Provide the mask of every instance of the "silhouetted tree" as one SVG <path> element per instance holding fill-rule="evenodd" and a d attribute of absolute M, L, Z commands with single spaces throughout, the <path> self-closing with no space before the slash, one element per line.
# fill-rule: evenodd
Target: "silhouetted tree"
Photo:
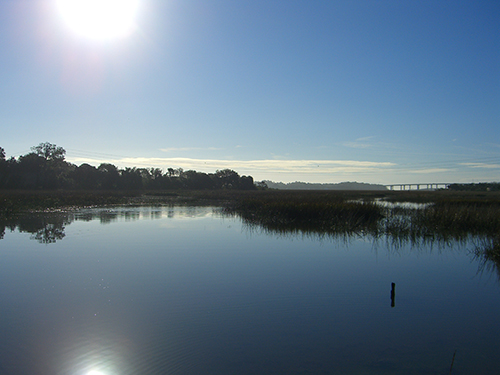
<path fill-rule="evenodd" d="M 21 178 L 18 166 L 17 160 L 13 157 L 12 157 L 7 160 L 0 160 L 0 188 L 5 188 L 10 189 L 21 188 Z"/>
<path fill-rule="evenodd" d="M 101 181 L 100 177 L 101 175 L 100 171 L 96 168 L 88 164 L 84 163 L 78 167 L 77 166 L 71 175 L 72 179 L 73 178 L 76 188 L 88 190 L 99 189 L 101 186 Z"/>
<path fill-rule="evenodd" d="M 148 189 L 242 189 L 247 190 L 256 188 L 251 176 L 239 176 L 237 172 L 230 169 L 217 170 L 215 174 L 209 174 L 192 170 L 185 171 L 181 168 L 168 168 L 164 175 L 161 168 L 133 168 L 118 169 L 115 165 L 108 163 L 103 163 L 97 168 L 85 163 L 78 166 L 65 161 L 66 151 L 61 147 L 45 142 L 31 148 L 32 152 L 21 156 L 17 160 L 13 156 L 9 160 L 5 160 L 5 150 L 0 146 L 0 188 L 19 189 L 83 189 L 87 190 L 100 189 L 112 190 L 121 189 L 131 189 L 135 190 Z"/>
<path fill-rule="evenodd" d="M 256 182 L 255 184 L 257 189 L 259 189 L 263 190 L 268 189 L 268 186 L 266 182 L 264 181 L 259 181 L 261 182 Z"/>
<path fill-rule="evenodd" d="M 26 155 L 20 157 L 16 167 L 19 169 L 22 187 L 32 189 L 52 189 L 68 187 L 72 187 L 73 183 L 69 178 L 69 174 L 76 166 L 64 161 L 64 156 L 66 152 L 63 148 L 49 143 L 42 143 L 37 146 L 31 148 L 32 152 Z"/>
<path fill-rule="evenodd" d="M 217 170 L 215 174 L 218 187 L 224 189 L 237 189 L 239 184 L 239 181 L 240 177 L 238 173 L 233 170 L 229 169 L 225 169 L 221 170 Z"/>
<path fill-rule="evenodd" d="M 52 187 L 49 181 L 55 177 L 51 174 L 47 167 L 47 160 L 35 153 L 31 153 L 18 157 L 20 158 L 17 165 L 20 177 L 19 183 L 21 188 L 32 189 L 52 188 Z"/>
<path fill-rule="evenodd" d="M 125 168 L 125 170 L 122 170 L 121 173 L 122 187 L 128 190 L 140 190 L 142 187 L 142 178 L 140 170 L 139 170 L 135 168 Z"/>
<path fill-rule="evenodd" d="M 189 170 L 184 172 L 183 173 L 183 179 L 182 179 L 184 187 L 190 189 L 203 190 L 210 189 L 214 189 L 215 185 L 214 181 L 208 174 L 201 172 L 197 172 L 193 170 Z"/>
<path fill-rule="evenodd" d="M 253 177 L 249 176 L 242 176 L 240 179 L 238 188 L 242 190 L 253 190 L 256 188 L 254 184 Z"/>
<path fill-rule="evenodd" d="M 137 172 L 141 178 L 141 188 L 147 188 L 150 186 L 152 178 L 150 171 L 148 168 L 139 168 L 138 167 Z"/>
<path fill-rule="evenodd" d="M 112 164 L 107 163 L 103 163 L 97 168 L 100 173 L 100 184 L 102 189 L 111 190 L 120 188 L 120 175 L 117 167 Z"/>
<path fill-rule="evenodd" d="M 6 160 L 5 159 L 5 151 L 1 146 L 0 148 L 0 188 L 4 188 L 7 182 L 8 176 L 8 164 Z"/>
<path fill-rule="evenodd" d="M 165 187 L 164 185 L 165 185 L 166 180 L 162 170 L 159 168 L 150 168 L 149 173 L 150 178 L 149 179 L 148 183 L 144 186 L 148 189 L 161 189 Z"/>
<path fill-rule="evenodd" d="M 60 160 L 60 161 L 64 160 L 66 152 L 63 148 L 47 142 L 41 143 L 37 146 L 31 147 L 31 150 L 37 155 L 44 158 L 46 161 L 53 160 Z"/>

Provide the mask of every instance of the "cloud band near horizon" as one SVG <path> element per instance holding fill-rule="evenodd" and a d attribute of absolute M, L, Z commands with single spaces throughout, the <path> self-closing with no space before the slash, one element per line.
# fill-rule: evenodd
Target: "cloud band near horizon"
<path fill-rule="evenodd" d="M 400 183 L 423 183 L 439 181 L 452 182 L 464 182 L 453 177 L 460 169 L 464 179 L 478 178 L 488 182 L 493 180 L 486 175 L 482 177 L 464 172 L 473 170 L 497 168 L 498 165 L 485 166 L 456 164 L 456 168 L 417 168 L 405 167 L 393 162 L 382 162 L 347 160 L 281 160 L 276 159 L 258 160 L 234 160 L 179 158 L 151 158 L 135 157 L 108 159 L 77 157 L 68 156 L 67 160 L 78 165 L 86 163 L 96 166 L 102 163 L 111 163 L 120 168 L 130 167 L 145 168 L 159 168 L 163 170 L 170 168 L 179 168 L 207 173 L 213 173 L 217 170 L 226 169 L 234 170 L 241 175 L 251 175 L 256 181 L 265 180 L 287 182 L 302 181 L 322 183 L 336 183 L 346 181 L 354 181 L 383 184 Z"/>

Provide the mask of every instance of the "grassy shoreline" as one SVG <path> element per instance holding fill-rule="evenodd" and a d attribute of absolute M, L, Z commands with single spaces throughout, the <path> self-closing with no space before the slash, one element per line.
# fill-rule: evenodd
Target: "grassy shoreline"
<path fill-rule="evenodd" d="M 408 243 L 416 245 L 428 242 L 441 243 L 452 241 L 464 242 L 474 237 L 482 243 L 474 251 L 474 256 L 481 259 L 484 265 L 494 264 L 500 278 L 500 192 L 416 191 L 294 191 L 286 190 L 240 191 L 223 190 L 213 191 L 185 191 L 117 192 L 89 191 L 0 191 L 0 220 L 6 221 L 21 214 L 50 211 L 71 211 L 81 207 L 192 205 L 218 207 L 223 215 L 238 216 L 247 227 L 283 235 L 296 234 L 345 238 L 366 235 L 374 239 L 388 239 L 395 247 Z M 420 209 L 397 204 L 383 205 L 380 201 L 393 203 L 398 202 L 426 203 Z"/>
<path fill-rule="evenodd" d="M 88 206 L 114 204 L 125 204 L 133 202 L 147 204 L 153 201 L 161 203 L 192 202 L 203 204 L 207 203 L 220 204 L 235 204 L 250 199 L 266 201 L 285 201 L 291 204 L 317 202 L 328 203 L 351 200 L 360 200 L 369 201 L 380 199 L 390 202 L 440 203 L 482 203 L 491 204 L 500 203 L 500 192 L 479 192 L 465 191 L 461 192 L 444 190 L 432 191 L 415 190 L 409 191 L 377 191 L 333 190 L 329 191 L 321 190 L 264 190 L 250 191 L 228 190 L 190 190 L 134 191 L 111 191 L 93 190 L 89 191 L 75 190 L 46 190 L 42 191 L 24 190 L 0 190 L 0 212 L 6 211 L 37 210 L 54 209 L 67 207 Z"/>
<path fill-rule="evenodd" d="M 415 191 L 294 191 L 286 190 L 241 191 L 227 190 L 185 191 L 151 191 L 147 192 L 117 191 L 0 191 L 0 216 L 5 218 L 24 212 L 55 210 L 69 210 L 81 207 L 128 205 L 211 205 L 221 207 L 226 214 L 238 215 L 249 223 L 282 230 L 289 228 L 296 230 L 339 231 L 380 230 L 380 223 L 384 224 L 386 232 L 410 232 L 416 235 L 428 235 L 434 233 L 467 233 L 494 236 L 500 236 L 500 192 Z M 395 206 L 388 208 L 376 203 L 379 201 L 425 203 L 429 204 L 426 208 L 417 210 Z"/>

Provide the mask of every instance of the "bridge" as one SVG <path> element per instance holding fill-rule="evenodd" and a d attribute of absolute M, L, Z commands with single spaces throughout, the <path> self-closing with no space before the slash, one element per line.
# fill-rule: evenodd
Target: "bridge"
<path fill-rule="evenodd" d="M 452 183 L 414 183 L 410 184 L 396 184 L 384 185 L 390 190 L 421 190 L 445 189 L 449 187 Z"/>

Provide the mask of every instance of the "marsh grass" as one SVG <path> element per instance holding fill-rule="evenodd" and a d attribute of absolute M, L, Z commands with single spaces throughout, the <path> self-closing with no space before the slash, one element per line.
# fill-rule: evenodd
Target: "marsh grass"
<path fill-rule="evenodd" d="M 420 208 L 414 208 L 395 206 L 388 207 L 377 203 L 378 195 L 356 194 L 352 192 L 337 193 L 303 192 L 275 192 L 271 194 L 251 195 L 233 200 L 225 206 L 225 213 L 240 215 L 246 222 L 283 229 L 326 231 L 346 230 L 351 231 L 361 230 L 370 232 L 374 235 L 390 235 L 396 237 L 438 237 L 459 239 L 469 235 L 497 235 L 500 231 L 500 195 L 481 199 L 470 195 L 462 195 L 452 194 L 448 197 L 440 192 L 433 194 L 428 192 L 423 199 L 423 194 L 412 195 L 413 198 L 420 197 L 419 202 L 432 203 Z M 387 198 L 394 202 L 405 202 L 406 194 L 390 194 Z"/>
<path fill-rule="evenodd" d="M 443 232 L 466 232 L 470 234 L 480 234 L 494 235 L 500 233 L 500 202 L 496 201 L 480 201 L 472 200 L 470 201 L 441 201 L 426 209 L 421 212 L 417 219 L 417 224 L 423 226 L 436 229 Z"/>
<path fill-rule="evenodd" d="M 374 241 L 387 241 L 392 248 L 400 248 L 409 244 L 415 246 L 438 244 L 445 246 L 454 242 L 466 243 L 472 238 L 480 240 L 473 253 L 475 257 L 484 261 L 483 270 L 488 265 L 500 270 L 500 192 L 408 191 L 288 191 L 271 190 L 263 191 L 242 191 L 218 190 L 214 191 L 173 191 L 127 192 L 85 191 L 0 191 L 0 219 L 28 211 L 42 211 L 94 206 L 125 205 L 208 205 L 219 207 L 223 215 L 239 216 L 247 227 L 283 235 L 290 234 L 299 234 L 321 238 L 332 237 L 346 241 L 350 238 L 369 235 Z M 427 203 L 423 206 L 409 207 L 405 205 L 382 205 L 380 202 L 398 202 Z"/>
<path fill-rule="evenodd" d="M 480 239 L 478 243 L 476 243 L 475 247 L 472 251 L 473 258 L 479 262 L 478 273 L 489 272 L 496 273 L 498 279 L 500 282 L 500 235 L 493 238 L 484 238 Z"/>
<path fill-rule="evenodd" d="M 126 204 L 159 204 L 191 204 L 220 206 L 225 214 L 240 216 L 247 224 L 259 225 L 271 230 L 319 233 L 337 233 L 341 232 L 370 234 L 376 236 L 388 235 L 397 238 L 415 241 L 424 238 L 462 239 L 470 235 L 497 237 L 500 232 L 500 192 L 406 191 L 401 192 L 389 191 L 282 191 L 278 190 L 256 191 L 241 191 L 219 190 L 217 191 L 171 191 L 139 193 L 131 192 L 77 191 L 47 191 L 43 192 L 23 191 L 0 191 L 0 216 L 7 216 L 12 213 L 30 210 L 42 211 L 49 209 Z M 377 203 L 380 200 L 392 202 L 406 202 L 429 203 L 425 207 L 417 209 L 394 205 L 387 207 Z"/>
<path fill-rule="evenodd" d="M 257 196 L 253 196 L 237 200 L 226 206 L 224 210 L 225 214 L 235 214 L 243 218 L 246 224 L 259 225 L 271 230 L 283 232 L 290 231 L 314 232 L 319 233 L 356 232 L 365 230 L 371 227 L 373 230 L 382 216 L 382 208 L 371 201 L 352 201 L 339 194 L 308 194 L 293 192 L 286 192 Z"/>
<path fill-rule="evenodd" d="M 478 273 L 489 272 L 496 273 L 500 282 L 500 196 L 496 194 L 479 196 L 472 194 L 451 194 L 447 196 L 440 192 L 436 193 L 412 195 L 414 203 L 428 203 L 422 206 L 386 205 L 378 203 L 380 197 L 372 195 L 354 197 L 350 194 L 308 194 L 292 193 L 250 196 L 233 201 L 222 211 L 226 214 L 239 216 L 248 230 L 260 230 L 282 236 L 297 235 L 323 240 L 330 239 L 347 243 L 356 238 L 361 237 L 370 239 L 376 247 L 382 244 L 390 251 L 398 252 L 410 245 L 411 249 L 467 247 L 473 244 L 472 258 L 479 262 Z M 405 194 L 390 194 L 391 202 L 407 202 Z"/>
<path fill-rule="evenodd" d="M 374 243 L 384 242 L 389 248 L 396 251 L 408 245 L 412 247 L 436 246 L 440 248 L 470 244 L 471 239 L 478 243 L 474 251 L 474 256 L 481 260 L 481 269 L 486 270 L 496 270 L 500 278 L 500 195 L 495 193 L 490 194 L 478 193 L 433 192 L 421 192 L 408 194 L 392 192 L 383 197 L 384 201 L 401 202 L 428 203 L 426 205 L 410 207 L 403 205 L 384 205 L 379 203 L 380 195 L 367 193 L 357 195 L 353 192 L 334 193 L 290 192 L 275 192 L 271 194 L 247 196 L 232 201 L 223 210 L 224 214 L 240 216 L 247 228 L 253 229 L 260 228 L 265 231 L 282 235 L 290 234 L 321 238 L 329 237 L 346 242 L 353 238 L 363 236 L 371 238 Z"/>
<path fill-rule="evenodd" d="M 458 239 L 471 235 L 482 235 L 495 236 L 500 230 L 500 203 L 482 203 L 480 204 L 468 202 L 454 203 L 446 203 L 440 202 L 424 208 L 416 209 L 387 209 L 384 213 L 384 220 L 381 222 L 382 230 L 388 234 L 405 234 L 423 237 L 433 237 L 437 236 L 448 237 L 454 237 Z"/>

